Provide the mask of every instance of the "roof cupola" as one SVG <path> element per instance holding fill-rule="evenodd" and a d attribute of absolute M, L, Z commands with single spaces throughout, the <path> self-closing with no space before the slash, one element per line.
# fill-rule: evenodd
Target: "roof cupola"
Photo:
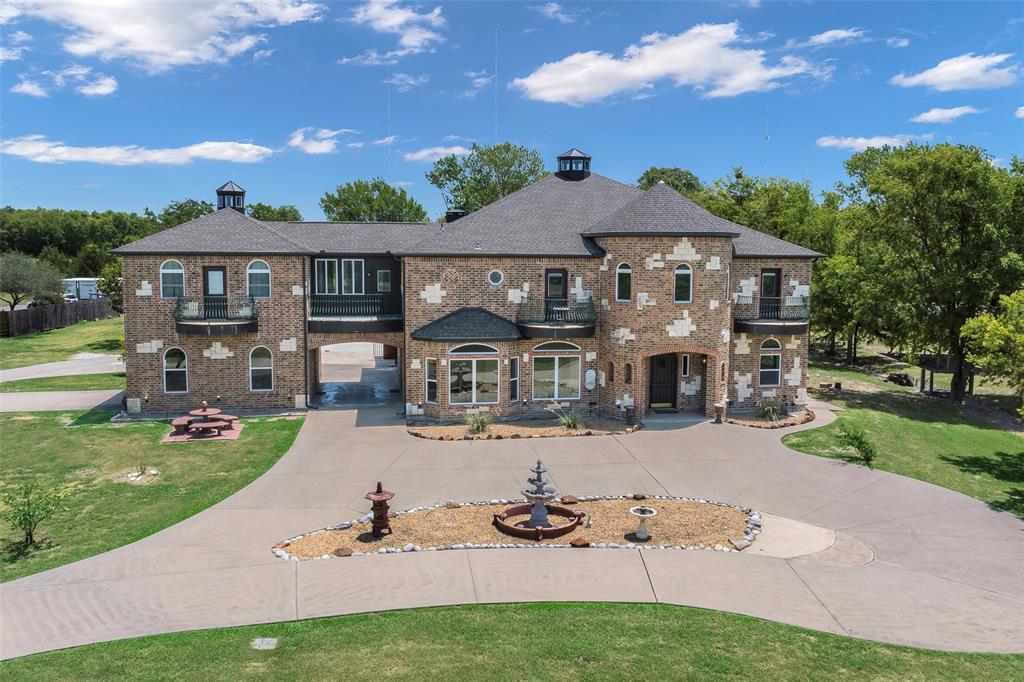
<path fill-rule="evenodd" d="M 572 180 L 582 180 L 590 175 L 591 157 L 577 148 L 573 148 L 557 157 L 557 175 L 563 179 Z"/>
<path fill-rule="evenodd" d="M 245 194 L 245 190 L 240 187 L 230 180 L 216 190 L 217 200 L 217 209 L 228 208 L 232 208 L 239 212 L 244 213 Z"/>

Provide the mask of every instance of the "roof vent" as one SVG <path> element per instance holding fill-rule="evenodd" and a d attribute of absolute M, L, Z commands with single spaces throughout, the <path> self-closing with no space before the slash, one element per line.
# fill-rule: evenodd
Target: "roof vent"
<path fill-rule="evenodd" d="M 444 223 L 451 223 L 468 214 L 468 212 L 464 210 L 460 209 L 453 209 L 446 211 Z"/>
<path fill-rule="evenodd" d="M 590 175 L 591 163 L 591 157 L 577 148 L 573 148 L 557 157 L 557 170 L 556 174 L 560 177 L 567 180 L 582 180 Z"/>
<path fill-rule="evenodd" d="M 231 208 L 244 214 L 245 190 L 230 180 L 216 190 L 218 210 L 225 208 Z"/>

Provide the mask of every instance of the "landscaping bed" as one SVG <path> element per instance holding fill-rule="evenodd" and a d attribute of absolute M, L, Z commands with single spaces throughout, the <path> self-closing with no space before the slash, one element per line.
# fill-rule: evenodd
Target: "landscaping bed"
<path fill-rule="evenodd" d="M 668 549 L 716 549 L 720 551 L 737 551 L 749 545 L 760 531 L 761 519 L 757 512 L 710 501 L 664 496 L 644 497 L 642 503 L 632 496 L 595 496 L 581 498 L 574 505 L 556 500 L 554 504 L 585 513 L 583 525 L 554 541 L 539 541 L 510 537 L 493 526 L 494 515 L 523 500 L 495 500 L 457 505 L 451 503 L 397 512 L 391 520 L 392 533 L 374 539 L 368 516 L 283 541 L 273 548 L 275 555 L 288 559 L 319 559 L 340 556 L 334 551 L 345 548 L 354 554 L 393 553 L 404 551 L 434 551 L 448 549 L 547 546 L 567 547 L 573 541 L 603 548 L 647 546 Z M 659 512 L 645 521 L 651 539 L 642 543 L 634 539 L 639 520 L 627 510 L 642 504 Z"/>
<path fill-rule="evenodd" d="M 570 429 L 560 424 L 557 420 L 539 418 L 505 422 L 491 422 L 484 433 L 473 433 L 467 424 L 443 424 L 410 426 L 407 431 L 413 436 L 435 440 L 481 440 L 562 437 L 626 434 L 638 429 L 640 427 L 627 427 L 624 422 L 604 417 L 584 417 L 584 427 L 577 429 Z"/>
<path fill-rule="evenodd" d="M 763 429 L 777 429 L 807 423 L 814 420 L 815 416 L 812 410 L 804 410 L 788 415 L 782 419 L 772 420 L 759 417 L 754 414 L 744 414 L 736 416 L 730 416 L 725 419 L 727 423 Z"/>

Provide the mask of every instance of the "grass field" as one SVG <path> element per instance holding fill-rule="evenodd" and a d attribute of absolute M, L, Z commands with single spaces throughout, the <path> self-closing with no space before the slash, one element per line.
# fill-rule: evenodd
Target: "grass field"
<path fill-rule="evenodd" d="M 124 333 L 122 317 L 115 317 L 93 322 L 83 322 L 61 329 L 9 338 L 0 339 L 0 370 L 69 359 L 79 353 L 119 354 Z"/>
<path fill-rule="evenodd" d="M 247 627 L 179 633 L 106 643 L 18 659 L 0 664 L 0 673 L 10 680 L 61 680 L 71 671 L 75 680 L 231 680 L 248 679 L 461 680 L 513 681 L 538 680 L 898 680 L 902 681 L 967 680 L 994 682 L 1019 679 L 1024 656 L 936 652 L 868 642 L 730 614 L 659 604 L 620 604 L 541 603 L 450 607 L 365 614 Z M 279 638 L 274 650 L 254 650 L 250 643 L 257 637 Z"/>
<path fill-rule="evenodd" d="M 0 414 L 3 447 L 0 462 L 0 486 L 7 488 L 32 478 L 67 485 L 72 492 L 61 511 L 39 527 L 36 546 L 25 552 L 20 535 L 7 526 L 0 526 L 0 580 L 5 581 L 58 566 L 130 543 L 182 520 L 223 499 L 261 475 L 290 447 L 302 423 L 301 418 L 247 419 L 239 440 L 162 446 L 160 440 L 170 429 L 166 422 L 109 423 L 113 412 L 96 410 L 82 413 L 45 412 Z M 159 470 L 159 475 L 145 486 L 111 480 L 114 475 L 142 468 Z"/>
<path fill-rule="evenodd" d="M 851 427 L 863 430 L 877 447 L 876 468 L 940 485 L 988 502 L 992 507 L 1024 517 L 1024 436 L 1000 428 L 966 412 L 943 399 L 920 396 L 914 388 L 896 386 L 865 372 L 811 363 L 809 384 L 843 381 L 843 392 L 820 392 L 819 397 L 843 408 L 837 420 L 828 426 L 785 436 L 783 443 L 804 453 L 849 460 L 853 453 L 840 442 L 839 434 Z"/>
<path fill-rule="evenodd" d="M 0 382 L 0 393 L 5 392 L 62 391 L 112 390 L 125 388 L 125 373 L 100 373 L 98 374 L 74 375 L 25 379 L 6 382 Z"/>

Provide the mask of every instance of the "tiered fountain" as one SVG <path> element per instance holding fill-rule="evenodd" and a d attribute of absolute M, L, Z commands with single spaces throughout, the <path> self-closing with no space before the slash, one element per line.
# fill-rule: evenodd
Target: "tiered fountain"
<path fill-rule="evenodd" d="M 573 531 L 581 522 L 585 513 L 550 504 L 558 495 L 557 487 L 544 480 L 543 475 L 546 471 L 540 459 L 531 470 L 535 475 L 527 480 L 531 486 L 521 491 L 529 504 L 516 505 L 494 514 L 494 525 L 504 533 L 518 538 L 541 540 L 547 538 L 559 537 Z M 549 519 L 549 515 L 565 518 L 568 522 L 558 525 L 552 525 Z M 530 514 L 528 520 L 514 521 L 514 517 L 524 516 Z"/>

